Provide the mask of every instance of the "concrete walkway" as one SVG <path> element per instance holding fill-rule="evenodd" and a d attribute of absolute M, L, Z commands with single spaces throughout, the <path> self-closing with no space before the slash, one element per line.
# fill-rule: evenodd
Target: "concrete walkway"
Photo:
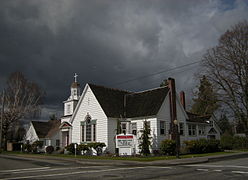
<path fill-rule="evenodd" d="M 114 160 L 94 159 L 90 159 L 70 158 L 59 157 L 49 156 L 38 156 L 30 154 L 0 154 L 0 157 L 13 158 L 20 159 L 41 160 L 58 160 L 74 162 L 78 163 L 82 165 L 96 165 L 102 166 L 100 165 L 111 166 L 168 166 L 183 165 L 190 164 L 205 163 L 211 161 L 218 161 L 230 159 L 234 159 L 239 158 L 248 157 L 248 152 L 239 152 L 235 153 L 225 154 L 220 155 L 216 155 L 204 157 L 199 157 L 187 158 L 168 160 L 145 161 L 142 162 L 140 161 L 118 160 Z"/>

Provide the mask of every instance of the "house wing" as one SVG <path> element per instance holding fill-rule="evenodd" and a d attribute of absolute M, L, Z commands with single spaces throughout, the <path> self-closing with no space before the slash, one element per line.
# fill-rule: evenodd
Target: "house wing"
<path fill-rule="evenodd" d="M 49 122 L 48 122 L 32 121 L 33 126 L 38 137 L 40 138 L 44 138 L 46 137 L 48 133 L 51 128 L 51 126 Z"/>

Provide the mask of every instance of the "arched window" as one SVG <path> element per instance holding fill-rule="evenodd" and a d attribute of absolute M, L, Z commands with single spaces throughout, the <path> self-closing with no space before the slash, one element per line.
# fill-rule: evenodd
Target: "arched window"
<path fill-rule="evenodd" d="M 96 120 L 92 120 L 90 115 L 88 113 L 85 118 L 85 121 L 82 121 L 81 124 L 81 141 L 84 142 L 95 142 L 96 140 Z"/>

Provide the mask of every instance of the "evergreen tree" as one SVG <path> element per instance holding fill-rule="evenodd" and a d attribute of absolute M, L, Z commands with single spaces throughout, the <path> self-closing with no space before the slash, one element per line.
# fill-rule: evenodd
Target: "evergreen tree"
<path fill-rule="evenodd" d="M 214 111 L 218 109 L 217 98 L 216 94 L 212 85 L 204 75 L 200 80 L 200 85 L 197 92 L 197 97 L 193 99 L 194 103 L 192 106 L 191 112 L 196 114 L 205 115 L 209 114 L 211 115 Z"/>
<path fill-rule="evenodd" d="M 148 156 L 150 153 L 150 148 L 151 144 L 149 134 L 150 134 L 150 130 L 148 126 L 148 123 L 145 119 L 144 124 L 144 126 L 142 132 L 141 130 L 142 134 L 140 138 L 141 142 L 139 145 L 140 150 L 141 148 L 141 154 L 146 155 L 144 156 Z"/>

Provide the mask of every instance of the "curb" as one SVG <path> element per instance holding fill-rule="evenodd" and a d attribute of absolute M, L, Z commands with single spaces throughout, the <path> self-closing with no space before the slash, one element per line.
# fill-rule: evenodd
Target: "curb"
<path fill-rule="evenodd" d="M 51 157 L 47 156 L 41 157 L 37 156 L 37 157 L 27 155 L 27 156 L 23 155 L 5 154 L 0 154 L 0 157 L 5 157 L 10 158 L 21 159 L 38 161 L 41 160 L 60 160 L 64 161 L 77 163 L 83 165 L 90 165 L 101 166 L 105 165 L 118 166 L 174 166 L 191 164 L 195 164 L 211 162 L 220 161 L 231 159 L 248 157 L 248 152 L 238 152 L 240 153 L 236 153 L 225 155 L 218 155 L 206 157 L 185 158 L 181 159 L 167 160 L 161 160 L 145 162 L 138 161 L 118 160 L 112 160 L 84 159 L 56 157 Z"/>

